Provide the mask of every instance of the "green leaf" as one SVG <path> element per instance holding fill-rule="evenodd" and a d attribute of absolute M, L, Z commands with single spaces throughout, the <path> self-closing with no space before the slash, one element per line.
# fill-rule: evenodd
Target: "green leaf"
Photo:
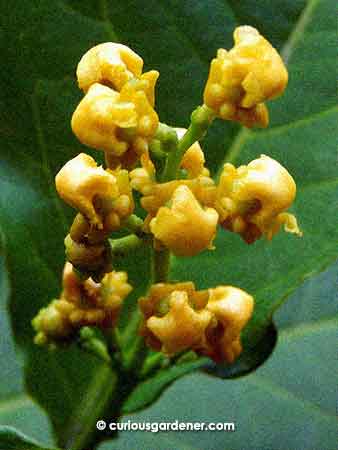
<path fill-rule="evenodd" d="M 158 371 L 155 375 L 140 383 L 137 386 L 126 400 L 123 406 L 122 412 L 126 414 L 137 411 L 144 408 L 155 401 L 167 387 L 168 387 L 177 379 L 203 365 L 203 361 L 198 361 L 194 361 L 178 364 Z"/>
<path fill-rule="evenodd" d="M 336 354 L 338 301 L 337 292 L 338 262 L 325 272 L 309 280 L 291 296 L 290 301 L 281 308 L 276 315 L 276 323 L 280 330 L 278 344 L 270 359 L 254 373 L 239 379 L 225 381 L 199 373 L 187 375 L 169 388 L 159 401 L 146 410 L 123 418 L 123 422 L 207 422 L 235 422 L 236 430 L 232 433 L 210 431 L 200 432 L 162 432 L 157 434 L 140 432 L 121 432 L 118 442 L 108 442 L 98 450 L 128 450 L 132 448 L 145 448 L 149 450 L 168 450 L 174 448 L 193 450 L 209 449 L 254 450 L 270 449 L 279 450 L 291 449 L 304 450 L 331 450 L 336 448 L 337 422 L 335 407 L 336 376 L 338 368 Z"/>
<path fill-rule="evenodd" d="M 34 442 L 24 435 L 13 428 L 9 427 L 4 427 L 0 426 L 0 450 L 54 450 L 49 448 L 44 447 Z"/>
<path fill-rule="evenodd" d="M 305 235 L 300 239 L 282 232 L 271 243 L 261 240 L 248 247 L 237 235 L 220 230 L 215 243 L 216 251 L 206 252 L 191 260 L 177 259 L 172 276 L 181 280 L 181 273 L 185 274 L 186 279 L 194 279 L 199 287 L 211 287 L 223 284 L 230 284 L 243 288 L 255 297 L 254 315 L 243 335 L 244 347 L 250 352 L 258 345 L 270 324 L 272 315 L 285 300 L 291 292 L 307 278 L 321 271 L 337 257 L 338 230 L 336 225 L 338 184 L 336 165 L 337 108 L 334 75 L 335 56 L 332 38 L 335 26 L 327 13 L 328 5 L 333 4 L 330 0 L 309 2 L 284 49 L 287 56 L 290 81 L 288 88 L 283 98 L 272 103 L 271 109 L 272 127 L 263 131 L 240 130 L 225 156 L 225 161 L 230 161 L 236 165 L 245 164 L 264 153 L 276 159 L 287 168 L 296 181 L 298 190 L 293 210 Z M 232 376 L 242 374 L 242 366 L 228 370 L 224 368 L 223 373 Z M 315 60 L 308 58 L 316 43 L 318 49 Z M 256 360 L 253 368 L 257 366 Z"/>
<path fill-rule="evenodd" d="M 1 337 L 0 344 L 0 359 L 2 362 L 0 366 L 0 378 L 2 382 L 0 384 L 0 422 L 2 426 L 8 425 L 13 426 L 42 441 L 44 445 L 52 445 L 52 439 L 49 425 L 47 417 L 41 410 L 24 391 L 24 383 L 22 369 L 22 359 L 20 354 L 16 352 L 10 327 L 7 309 L 7 298 L 9 291 L 7 272 L 5 265 L 4 245 L 4 238 L 0 229 L 0 333 Z M 6 445 L 4 449 L 9 450 Z"/>

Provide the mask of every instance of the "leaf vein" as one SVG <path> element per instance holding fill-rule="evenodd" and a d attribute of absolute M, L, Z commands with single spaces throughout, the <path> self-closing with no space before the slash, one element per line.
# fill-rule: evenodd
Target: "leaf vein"
<path fill-rule="evenodd" d="M 335 415 L 329 413 L 323 410 L 318 406 L 310 401 L 309 401 L 298 396 L 289 390 L 277 385 L 269 379 L 260 375 L 253 375 L 247 378 L 247 382 L 259 388 L 269 391 L 273 395 L 280 398 L 298 403 L 299 403 L 302 408 L 319 416 L 323 419 L 328 420 L 336 420 Z"/>

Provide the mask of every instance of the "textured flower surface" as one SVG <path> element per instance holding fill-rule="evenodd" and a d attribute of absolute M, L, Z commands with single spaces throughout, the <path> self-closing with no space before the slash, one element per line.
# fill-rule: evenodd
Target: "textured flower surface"
<path fill-rule="evenodd" d="M 130 172 L 131 185 L 133 189 L 139 191 L 143 196 L 141 199 L 141 205 L 150 215 L 149 220 L 155 215 L 160 207 L 168 203 L 179 186 L 187 186 L 194 195 L 203 206 L 213 206 L 215 201 L 216 189 L 214 181 L 210 178 L 208 169 L 204 167 L 204 154 L 198 143 L 196 143 L 189 148 L 183 156 L 180 168 L 187 172 L 187 178 L 184 178 L 162 183 L 156 182 L 156 173 L 154 165 L 147 155 L 141 156 L 141 161 L 142 167 L 139 167 Z M 180 136 L 184 134 L 185 129 L 177 129 Z"/>
<path fill-rule="evenodd" d="M 100 283 L 96 283 L 91 278 L 81 282 L 78 277 L 74 272 L 71 264 L 68 261 L 65 265 L 63 275 L 63 287 L 60 298 L 52 301 L 48 306 L 40 310 L 38 314 L 33 320 L 33 326 L 36 332 L 35 342 L 42 345 L 47 344 L 53 344 L 64 341 L 71 336 L 82 327 L 87 326 L 96 326 L 106 328 L 110 328 L 114 326 L 124 299 L 131 292 L 132 288 L 127 279 L 127 274 L 124 272 L 111 272 L 106 274 Z"/>
<path fill-rule="evenodd" d="M 81 212 L 88 220 L 93 225 L 102 228 L 102 220 L 95 207 L 95 199 L 99 197 L 112 200 L 118 197 L 119 191 L 116 177 L 111 173 L 98 166 L 93 158 L 88 155 L 82 153 L 71 160 L 67 162 L 57 175 L 55 180 L 57 192 L 64 201 Z"/>
<path fill-rule="evenodd" d="M 255 28 L 248 26 L 242 26 L 235 29 L 234 34 L 234 47 L 229 51 L 219 49 L 216 57 L 211 64 L 209 76 L 204 93 L 204 103 L 216 112 L 219 117 L 225 120 L 232 120 L 237 121 L 248 127 L 256 126 L 267 127 L 269 118 L 268 111 L 264 102 L 282 94 L 288 81 L 288 73 L 279 54 L 271 45 Z"/>
<path fill-rule="evenodd" d="M 291 205 L 296 195 L 296 186 L 292 177 L 285 168 L 273 159 L 262 154 L 261 157 L 251 162 L 246 166 L 241 166 L 236 169 L 232 164 L 225 164 L 218 184 L 215 206 L 220 216 L 220 221 L 225 229 L 239 233 L 249 244 L 263 235 L 270 239 L 277 233 L 283 223 L 286 231 L 301 235 L 296 219 L 293 215 L 285 212 Z"/>
<path fill-rule="evenodd" d="M 209 289 L 209 299 L 206 307 L 213 315 L 216 320 L 208 330 L 207 333 L 205 354 L 209 356 L 216 361 L 225 361 L 231 363 L 238 357 L 242 350 L 240 339 L 240 333 L 251 317 L 253 312 L 254 302 L 253 298 L 243 290 L 230 286 L 218 286 L 217 288 Z"/>
<path fill-rule="evenodd" d="M 200 291 L 196 291 L 193 282 L 171 284 L 157 284 L 152 286 L 147 297 L 140 298 L 139 305 L 144 317 L 141 333 L 145 336 L 149 345 L 153 348 L 162 351 L 167 354 L 174 354 L 183 350 L 193 350 L 200 354 L 208 356 L 217 362 L 226 361 L 231 363 L 238 357 L 242 350 L 240 335 L 242 330 L 252 316 L 254 302 L 252 297 L 243 290 L 230 286 L 218 286 L 217 288 Z"/>
<path fill-rule="evenodd" d="M 181 162 L 180 167 L 186 171 L 188 178 L 195 178 L 201 175 L 205 176 L 209 176 L 209 170 L 205 166 L 205 156 L 199 142 L 195 142 L 184 154 Z M 187 130 L 183 128 L 175 128 L 179 139 L 182 139 Z"/>
<path fill-rule="evenodd" d="M 126 82 L 135 77 L 141 76 L 143 65 L 143 59 L 128 47 L 122 44 L 108 42 L 97 45 L 84 54 L 79 63 L 77 69 L 78 86 L 85 92 L 95 83 L 107 85 L 118 91 L 120 91 Z"/>
<path fill-rule="evenodd" d="M 124 85 L 120 93 L 97 82 L 92 85 L 76 109 L 72 117 L 72 128 L 74 133 L 82 143 L 90 147 L 108 152 L 118 157 L 131 149 L 139 155 L 148 149 L 148 141 L 154 134 L 158 125 L 158 117 L 150 102 L 153 98 L 154 78 L 151 74 L 150 79 L 132 80 Z"/>
<path fill-rule="evenodd" d="M 218 213 L 212 208 L 203 208 L 187 186 L 179 186 L 174 192 L 172 197 L 170 206 L 164 206 L 159 209 L 155 217 L 150 221 L 150 230 L 158 240 L 172 251 L 175 255 L 182 256 L 192 256 L 197 254 L 203 250 L 212 247 L 212 242 L 215 236 L 218 219 Z"/>
<path fill-rule="evenodd" d="M 162 317 L 153 316 L 148 319 L 147 326 L 153 334 L 162 344 L 161 351 L 169 355 L 201 345 L 204 338 L 205 330 L 210 321 L 212 316 L 210 312 L 204 309 L 196 312 L 189 304 L 187 292 L 181 291 L 173 291 L 167 299 L 169 311 Z"/>

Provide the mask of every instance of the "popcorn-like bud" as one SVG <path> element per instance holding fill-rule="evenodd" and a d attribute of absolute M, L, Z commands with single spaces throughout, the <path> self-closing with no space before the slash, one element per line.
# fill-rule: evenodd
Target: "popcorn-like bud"
<path fill-rule="evenodd" d="M 231 363 L 238 357 L 242 350 L 240 339 L 240 334 L 252 315 L 254 304 L 253 298 L 243 290 L 230 286 L 218 286 L 217 288 L 209 289 L 209 300 L 207 304 L 206 309 L 212 313 L 214 320 L 210 325 L 206 331 L 206 348 L 200 352 L 209 356 L 216 361 L 220 362 L 224 360 Z"/>
<path fill-rule="evenodd" d="M 274 98 L 282 94 L 288 81 L 288 74 L 280 55 L 272 46 L 255 28 L 248 26 L 242 26 L 235 29 L 234 34 L 234 47 L 229 51 L 219 49 L 216 57 L 211 64 L 209 76 L 204 93 L 204 101 L 207 106 L 214 110 L 219 117 L 225 120 L 232 120 L 237 121 L 248 127 L 257 126 L 266 127 L 268 123 L 268 111 L 263 102 Z"/>
<path fill-rule="evenodd" d="M 215 236 L 218 219 L 218 213 L 212 208 L 203 208 L 187 186 L 179 186 L 174 192 L 172 198 L 170 207 L 165 206 L 160 208 L 157 213 L 150 223 L 150 230 L 158 240 L 172 251 L 176 256 L 192 256 L 197 254 L 203 250 L 212 247 L 212 242 Z"/>
<path fill-rule="evenodd" d="M 153 334 L 162 344 L 161 351 L 169 355 L 196 346 L 200 346 L 203 340 L 206 328 L 211 320 L 212 314 L 206 310 L 195 311 L 189 304 L 187 293 L 182 291 L 173 291 L 168 298 L 168 304 L 169 312 L 162 317 L 153 316 L 148 319 L 147 326 Z"/>
<path fill-rule="evenodd" d="M 73 333 L 73 329 L 69 320 L 69 315 L 65 313 L 64 309 L 58 300 L 53 300 L 46 308 L 42 308 L 32 322 L 33 327 L 37 334 L 36 335 L 34 341 L 37 345 L 45 345 L 56 340 L 63 340 L 69 337 Z M 70 304 L 68 314 L 75 309 Z"/>
<path fill-rule="evenodd" d="M 65 246 L 65 251 L 67 259 L 70 262 L 79 270 L 85 273 L 98 274 L 105 273 L 112 269 L 108 250 L 105 244 L 103 243 L 94 244 L 80 243 L 73 241 L 70 235 L 67 235 L 64 242 Z"/>
<path fill-rule="evenodd" d="M 195 286 L 193 282 L 180 282 L 178 283 L 159 283 L 152 285 L 146 297 L 141 297 L 138 302 L 145 319 L 147 319 L 154 315 L 164 315 L 164 313 L 168 312 L 167 299 L 173 291 L 182 291 L 188 294 L 190 304 L 196 309 L 200 309 L 206 306 L 208 299 L 208 291 L 196 291 Z"/>
<path fill-rule="evenodd" d="M 68 262 L 65 265 L 63 275 L 63 288 L 60 299 L 54 300 L 45 308 L 41 309 L 37 316 L 33 320 L 32 324 L 37 333 L 35 340 L 36 344 L 47 344 L 66 341 L 70 339 L 79 329 L 85 326 L 97 326 L 103 328 L 110 328 L 114 326 L 116 322 L 123 301 L 131 291 L 132 287 L 127 280 L 127 274 L 124 272 L 111 272 L 106 274 L 99 284 L 89 278 L 84 281 L 80 281 L 73 271 L 72 265 Z"/>
<path fill-rule="evenodd" d="M 220 216 L 220 221 L 223 227 L 240 234 L 246 242 L 251 243 L 263 235 L 270 240 L 279 230 L 282 224 L 287 232 L 295 233 L 300 236 L 302 235 L 298 227 L 296 219 L 293 215 L 284 212 L 291 206 L 296 194 L 296 186 L 292 177 L 283 166 L 268 156 L 261 155 L 261 157 L 251 162 L 246 166 L 241 166 L 237 169 L 231 164 L 225 164 L 223 170 L 217 190 L 216 201 L 214 206 Z"/>
<path fill-rule="evenodd" d="M 59 172 L 56 177 L 56 188 L 61 198 L 67 203 L 80 211 L 82 214 L 77 216 L 72 226 L 70 234 L 73 239 L 78 242 L 82 242 L 84 235 L 90 243 L 103 241 L 108 234 L 120 227 L 120 221 L 130 215 L 134 209 L 134 204 L 132 192 L 127 171 L 122 169 L 110 170 L 105 170 L 101 167 L 97 167 L 96 163 L 93 158 L 85 154 L 79 154 L 77 157 L 69 161 Z"/>
<path fill-rule="evenodd" d="M 139 167 L 130 172 L 129 177 L 130 175 L 130 182 L 132 189 L 136 190 L 145 195 L 151 193 L 156 183 L 155 176 L 155 167 L 150 159 L 148 154 L 141 155 L 141 161 L 142 167 Z"/>
<path fill-rule="evenodd" d="M 150 77 L 150 81 L 146 79 L 133 80 L 125 84 L 119 93 L 106 86 L 97 83 L 92 85 L 74 112 L 72 119 L 72 128 L 74 133 L 82 143 L 90 147 L 105 151 L 116 157 L 120 157 L 129 150 L 139 155 L 147 151 L 149 142 L 155 133 L 159 122 L 158 117 L 149 100 L 153 100 L 154 77 Z M 146 77 L 145 73 L 142 77 Z"/>
<path fill-rule="evenodd" d="M 131 184 L 132 188 L 142 193 L 143 195 L 141 202 L 142 207 L 152 216 L 156 215 L 159 208 L 169 202 L 172 197 L 175 190 L 180 186 L 187 186 L 202 205 L 207 206 L 213 206 L 215 202 L 216 188 L 214 181 L 207 175 L 202 174 L 207 173 L 207 169 L 203 170 L 201 175 L 191 179 L 174 180 L 164 183 L 156 183 L 155 174 L 155 168 L 148 155 L 142 155 L 141 159 L 142 167 L 133 170 L 130 173 Z M 189 165 L 193 158 L 185 160 Z"/>
<path fill-rule="evenodd" d="M 127 81 L 135 77 L 140 77 L 142 72 L 143 64 L 143 59 L 132 50 L 126 46 L 118 43 L 107 42 L 98 45 L 92 48 L 84 54 L 79 63 L 77 69 L 77 77 L 79 86 L 85 93 L 95 83 L 105 84 L 114 89 L 120 91 Z"/>
<path fill-rule="evenodd" d="M 102 219 L 95 209 L 94 202 L 97 197 L 113 199 L 118 197 L 118 186 L 116 177 L 101 167 L 98 167 L 94 159 L 88 155 L 82 153 L 66 163 L 56 176 L 55 180 L 58 193 L 64 201 L 81 212 L 88 220 L 93 225 L 102 229 Z"/>
<path fill-rule="evenodd" d="M 217 288 L 200 291 L 196 291 L 193 282 L 169 284 L 162 283 L 153 285 L 149 291 L 148 297 L 139 298 L 139 306 L 144 318 L 141 329 L 141 333 L 145 338 L 148 345 L 155 350 L 160 350 L 169 355 L 185 350 L 193 350 L 200 354 L 208 356 L 217 362 L 225 361 L 232 363 L 242 351 L 240 336 L 241 332 L 251 317 L 253 310 L 254 302 L 251 296 L 242 290 L 231 286 L 218 286 Z"/>
<path fill-rule="evenodd" d="M 200 146 L 198 142 L 195 142 L 185 153 L 182 159 L 180 166 L 183 169 L 187 171 L 188 178 L 195 178 L 201 175 L 209 177 L 209 170 L 204 167 L 205 163 L 205 157 L 203 151 Z M 182 138 L 187 130 L 183 128 L 175 128 L 179 139 L 183 139 Z"/>
<path fill-rule="evenodd" d="M 119 193 L 118 197 L 114 200 L 112 206 L 119 218 L 123 219 L 129 216 L 133 213 L 135 205 L 134 202 L 131 184 L 130 183 L 129 175 L 128 171 L 119 168 L 113 171 L 108 171 L 116 177 Z"/>
<path fill-rule="evenodd" d="M 159 283 L 151 286 L 148 295 L 139 299 L 139 306 L 144 318 L 143 324 L 141 328 L 141 333 L 146 339 L 148 345 L 156 350 L 161 350 L 167 353 L 172 354 L 185 348 L 189 348 L 193 345 L 201 345 L 205 328 L 208 322 L 209 313 L 205 314 L 204 309 L 207 303 L 208 297 L 208 291 L 196 291 L 193 282 L 183 282 L 174 284 L 164 283 Z"/>
<path fill-rule="evenodd" d="M 152 215 L 155 215 L 160 207 L 170 201 L 176 189 L 180 186 L 187 186 L 199 202 L 204 206 L 208 206 L 213 207 L 215 202 L 216 188 L 214 181 L 209 177 L 201 175 L 194 179 L 182 180 L 175 180 L 164 183 L 149 183 L 143 190 L 144 197 L 142 197 L 141 202 L 142 207 Z"/>

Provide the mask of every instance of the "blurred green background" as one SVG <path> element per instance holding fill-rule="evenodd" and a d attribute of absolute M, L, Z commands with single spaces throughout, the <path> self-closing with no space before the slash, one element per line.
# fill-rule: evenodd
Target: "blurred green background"
<path fill-rule="evenodd" d="M 90 418 L 90 407 L 83 395 L 91 386 L 103 393 L 105 386 L 97 381 L 100 368 L 95 361 L 73 350 L 50 355 L 32 345 L 31 319 L 41 307 L 58 294 L 60 274 L 64 260 L 63 239 L 75 213 L 56 199 L 53 178 L 63 164 L 82 151 L 101 157 L 78 143 L 69 128 L 71 115 L 82 95 L 76 86 L 75 67 L 83 53 L 93 45 L 109 40 L 121 42 L 131 47 L 143 57 L 146 69 L 160 70 L 156 104 L 162 121 L 180 126 L 188 126 L 190 112 L 200 103 L 210 61 L 219 47 L 231 48 L 233 27 L 242 24 L 254 25 L 279 49 L 288 65 L 290 81 L 285 95 L 270 105 L 270 128 L 262 131 L 244 131 L 232 124 L 216 122 L 203 145 L 213 174 L 225 159 L 237 164 L 246 163 L 263 153 L 278 159 L 295 178 L 299 190 L 293 210 L 305 234 L 301 240 L 280 233 L 271 244 L 261 241 L 249 247 L 231 233 L 219 233 L 216 250 L 188 260 L 175 259 L 172 278 L 194 280 L 199 288 L 228 283 L 243 287 L 256 297 L 255 316 L 245 336 L 246 342 L 253 342 L 269 322 L 274 311 L 292 294 L 274 316 L 279 332 L 278 344 L 271 358 L 253 374 L 239 380 L 222 380 L 200 373 L 186 376 L 172 385 L 154 405 L 132 416 L 132 420 L 234 421 L 238 429 L 233 433 L 123 433 L 118 441 L 105 443 L 101 449 L 286 450 L 332 450 L 336 448 L 337 426 L 334 403 L 337 384 L 336 334 L 337 330 L 337 243 L 337 174 L 336 37 L 335 2 L 331 0 L 258 0 L 183 0 L 83 1 L 1 0 L 0 42 L 3 64 L 0 76 L 0 106 L 2 113 L 0 140 L 1 357 L 0 376 L 0 425 L 11 425 L 46 445 L 53 445 L 52 431 L 46 415 L 32 400 L 31 396 L 47 410 L 61 442 L 69 442 L 79 405 L 87 413 L 88 427 L 94 427 L 96 418 Z M 130 262 L 130 277 L 135 287 L 132 301 L 144 290 L 148 267 L 139 268 L 139 259 Z"/>

